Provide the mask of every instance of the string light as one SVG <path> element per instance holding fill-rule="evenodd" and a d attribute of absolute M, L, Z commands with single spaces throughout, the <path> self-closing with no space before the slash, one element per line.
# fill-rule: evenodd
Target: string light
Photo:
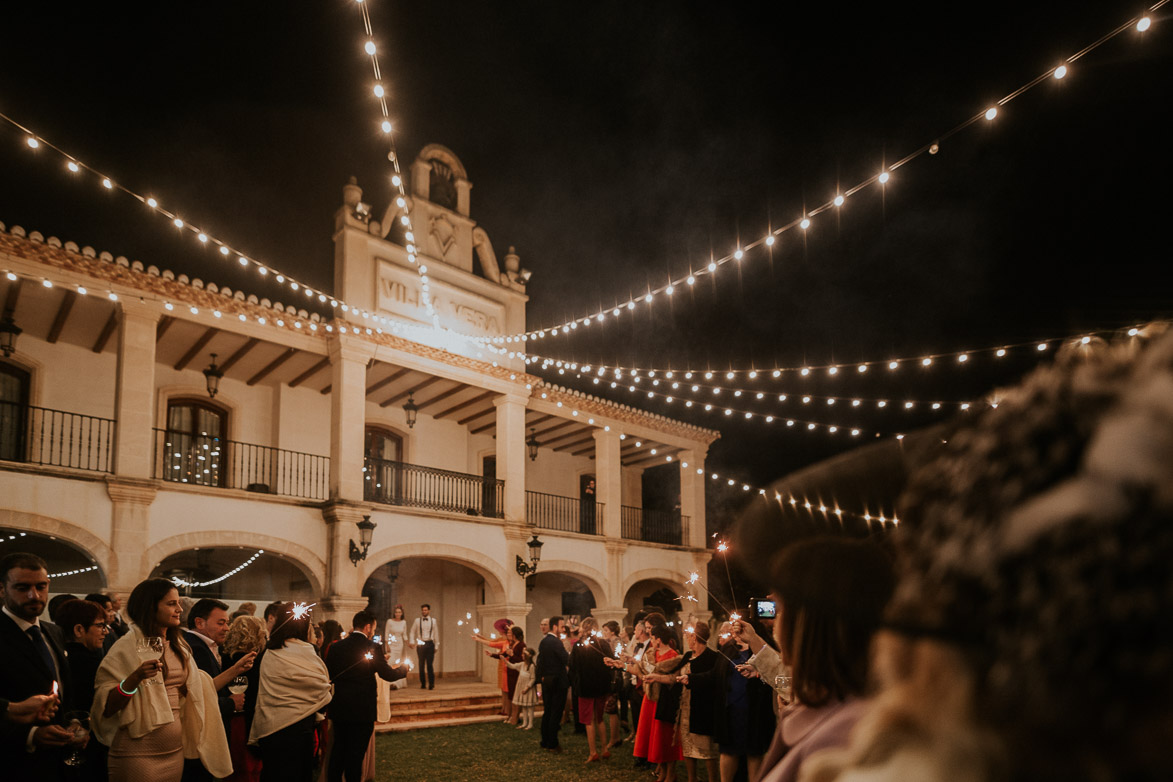
<path fill-rule="evenodd" d="M 741 261 L 746 251 L 762 246 L 773 246 L 771 239 L 795 228 L 806 230 L 811 224 L 811 218 L 827 210 L 841 205 L 843 200 L 875 183 L 886 185 L 891 182 L 891 173 L 927 153 L 935 155 L 939 147 L 935 141 L 921 146 L 890 165 L 885 165 L 877 175 L 862 181 L 789 223 L 769 231 L 762 238 L 737 246 L 733 252 L 723 257 L 711 260 L 705 270 L 690 271 L 691 276 L 705 273 L 714 274 L 719 267 L 731 261 Z M 1058 73 L 1058 68 L 1049 68 L 1046 72 L 1024 83 L 990 106 L 961 122 L 946 132 L 935 135 L 935 139 L 950 137 L 982 118 L 990 122 L 998 116 L 1000 107 L 1021 96 L 1048 78 L 1062 78 Z M 1151 25 L 1151 17 L 1147 15 L 1129 20 L 1064 60 L 1061 66 L 1065 75 L 1067 66 L 1088 54 L 1132 27 L 1141 32 L 1147 31 Z M 539 338 L 547 334 L 569 333 L 569 324 L 583 318 L 576 318 L 561 324 L 527 332 L 492 338 L 478 337 L 479 341 L 500 343 L 506 339 Z M 648 305 L 669 287 L 681 284 L 682 278 L 670 280 L 663 286 L 648 291 L 642 298 Z M 1163 6 L 1170 0 L 1159 0 L 1147 10 L 1150 14 Z M 634 308 L 634 299 L 626 303 L 627 310 Z M 364 3 L 363 12 L 365 18 L 366 10 Z M 596 313 L 586 316 L 594 318 Z"/>
<path fill-rule="evenodd" d="M 187 588 L 198 588 L 213 585 L 224 581 L 240 572 L 249 566 L 259 558 L 264 552 L 264 550 L 259 550 L 235 568 L 217 578 L 203 582 L 190 582 L 176 576 L 172 576 L 170 580 L 180 586 Z M 297 608 L 295 605 L 295 613 Z"/>
<path fill-rule="evenodd" d="M 96 571 L 100 568 L 96 565 L 87 567 L 55 573 L 48 574 L 48 578 L 51 579 L 58 578 L 86 573 Z"/>

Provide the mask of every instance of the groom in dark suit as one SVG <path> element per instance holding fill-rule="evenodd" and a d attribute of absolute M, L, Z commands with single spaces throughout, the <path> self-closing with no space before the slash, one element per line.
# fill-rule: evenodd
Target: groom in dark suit
<path fill-rule="evenodd" d="M 33 696 L 53 693 L 55 682 L 61 699 L 66 698 L 65 685 L 70 679 L 63 641 L 57 629 L 39 621 L 47 603 L 49 582 L 46 563 L 39 556 L 15 552 L 0 559 L 0 595 L 4 603 L 0 613 L 0 698 L 15 702 Z M 0 728 L 0 765 L 6 778 L 56 782 L 64 778 L 64 749 L 73 734 L 59 724 L 26 726 L 5 722 Z"/>
<path fill-rule="evenodd" d="M 372 642 L 372 635 L 377 619 L 371 612 L 361 611 L 353 616 L 351 634 L 329 647 L 326 657 L 327 667 L 335 689 L 328 711 L 333 727 L 334 741 L 329 760 L 328 782 L 363 782 L 362 773 L 363 760 L 372 734 L 377 712 L 377 694 L 376 675 L 390 682 L 405 678 L 407 674 L 406 667 L 392 667 L 387 662 L 382 647 Z"/>
<path fill-rule="evenodd" d="M 549 631 L 540 642 L 535 677 L 541 684 L 544 709 L 541 725 L 541 747 L 554 752 L 562 752 L 559 740 L 559 730 L 569 685 L 568 668 L 569 655 L 562 641 L 561 635 L 565 632 L 564 619 L 558 615 L 549 618 Z"/>

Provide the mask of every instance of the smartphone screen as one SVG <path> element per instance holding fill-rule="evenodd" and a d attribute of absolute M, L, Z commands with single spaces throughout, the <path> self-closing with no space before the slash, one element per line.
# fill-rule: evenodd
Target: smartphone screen
<path fill-rule="evenodd" d="M 776 610 L 775 601 L 771 600 L 755 600 L 755 613 L 758 618 L 771 619 L 776 618 Z"/>

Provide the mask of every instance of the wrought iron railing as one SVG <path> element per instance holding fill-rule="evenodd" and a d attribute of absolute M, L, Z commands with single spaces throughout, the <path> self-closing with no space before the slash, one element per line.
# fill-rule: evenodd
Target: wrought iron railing
<path fill-rule="evenodd" d="M 364 497 L 368 501 L 401 506 L 417 507 L 476 516 L 503 518 L 504 480 L 387 460 L 367 458 L 364 467 Z"/>
<path fill-rule="evenodd" d="M 584 499 L 550 494 L 526 490 L 526 517 L 528 522 L 540 528 L 589 534 L 602 534 L 604 504 Z"/>
<path fill-rule="evenodd" d="M 4 460 L 101 472 L 112 472 L 113 446 L 116 424 L 114 420 L 69 412 L 7 402 L 0 402 L 0 460 Z"/>
<path fill-rule="evenodd" d="M 683 545 L 688 539 L 689 516 L 683 516 L 677 511 L 652 510 L 628 506 L 621 506 L 621 535 L 626 539 L 665 544 Z"/>
<path fill-rule="evenodd" d="M 153 477 L 168 481 L 195 485 L 237 489 L 325 501 L 329 495 L 329 457 L 169 430 L 155 429 L 155 453 Z"/>

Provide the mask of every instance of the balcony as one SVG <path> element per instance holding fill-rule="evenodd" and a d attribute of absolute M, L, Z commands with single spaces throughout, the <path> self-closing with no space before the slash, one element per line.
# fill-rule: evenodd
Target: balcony
<path fill-rule="evenodd" d="M 199 486 L 228 488 L 314 500 L 326 500 L 329 495 L 329 458 L 322 456 L 240 442 L 209 436 L 198 436 L 170 430 L 155 429 L 155 456 L 152 476 L 161 480 Z"/>
<path fill-rule="evenodd" d="M 688 538 L 689 517 L 680 515 L 679 511 L 665 511 L 644 509 L 631 506 L 621 506 L 621 534 L 624 539 L 672 545 L 683 545 Z"/>
<path fill-rule="evenodd" d="M 504 480 L 387 460 L 367 458 L 364 467 L 364 497 L 367 501 L 399 506 L 412 507 L 490 518 L 504 518 Z"/>
<path fill-rule="evenodd" d="M 7 402 L 0 402 L 0 460 L 107 473 L 113 472 L 113 443 L 116 425 L 114 420 L 69 412 Z"/>
<path fill-rule="evenodd" d="M 526 518 L 529 523 L 543 529 L 594 535 L 601 534 L 603 515 L 603 504 L 572 497 L 548 494 L 526 490 Z"/>

